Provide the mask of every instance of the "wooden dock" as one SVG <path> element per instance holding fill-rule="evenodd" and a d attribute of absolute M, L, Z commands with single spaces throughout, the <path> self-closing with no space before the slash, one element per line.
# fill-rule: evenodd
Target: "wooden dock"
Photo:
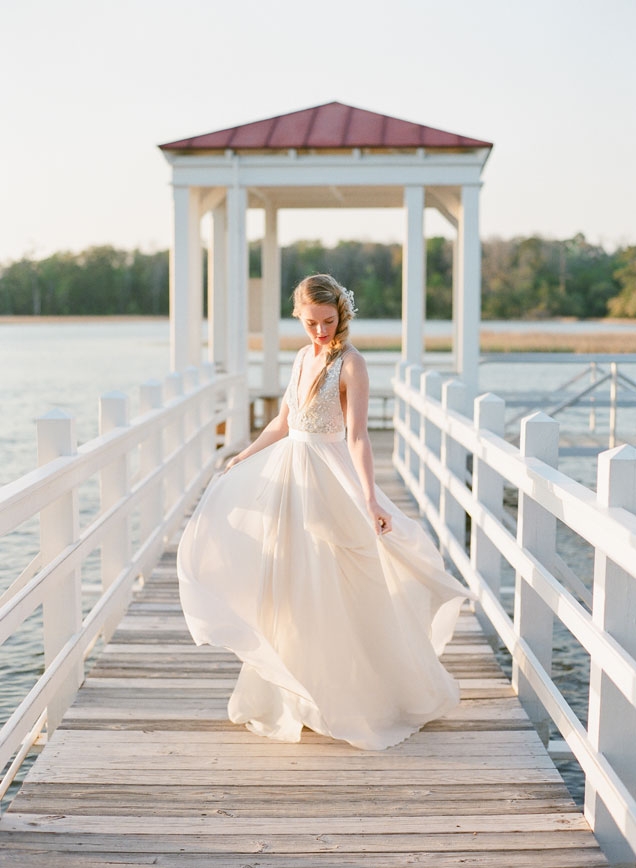
<path fill-rule="evenodd" d="M 179 605 L 173 544 L 130 607 L 116 633 L 95 664 L 62 723 L 35 764 L 0 825 L 0 865 L 15 868 L 60 868 L 155 865 L 171 868 L 222 866 L 229 868 L 305 868 L 347 866 L 394 868 L 405 866 L 509 868 L 600 868 L 608 864 L 505 678 L 473 615 L 466 609 L 443 660 L 461 683 L 461 707 L 396 747 L 383 752 L 365 752 L 305 731 L 300 745 L 281 744 L 262 739 L 226 721 L 226 704 L 239 670 L 239 661 L 226 651 L 192 645 Z M 395 478 L 390 463 L 390 431 L 374 434 L 378 482 L 402 508 L 413 514 L 412 500 Z"/>

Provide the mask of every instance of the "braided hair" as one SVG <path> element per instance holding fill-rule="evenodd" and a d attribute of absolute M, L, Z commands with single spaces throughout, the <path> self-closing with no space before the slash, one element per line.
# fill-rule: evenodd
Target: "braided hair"
<path fill-rule="evenodd" d="M 311 385 L 305 401 L 305 406 L 310 403 L 318 392 L 326 378 L 330 365 L 346 351 L 349 334 L 349 323 L 356 313 L 353 300 L 353 293 L 342 286 L 329 274 L 316 274 L 304 278 L 296 287 L 293 294 L 293 316 L 300 317 L 300 307 L 305 304 L 331 305 L 336 307 L 338 315 L 338 325 L 334 336 L 327 349 L 325 365 Z"/>

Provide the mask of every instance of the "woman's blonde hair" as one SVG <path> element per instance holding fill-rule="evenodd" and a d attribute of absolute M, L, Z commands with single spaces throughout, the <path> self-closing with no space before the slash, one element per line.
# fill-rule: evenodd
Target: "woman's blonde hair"
<path fill-rule="evenodd" d="M 353 301 L 353 294 L 338 283 L 330 274 L 316 274 L 304 278 L 296 287 L 293 294 L 293 316 L 300 317 L 300 307 L 305 304 L 331 305 L 336 307 L 338 315 L 338 324 L 334 337 L 329 345 L 327 352 L 325 366 L 310 387 L 305 403 L 306 406 L 311 402 L 321 387 L 327 375 L 330 365 L 345 352 L 349 336 L 349 323 L 356 313 Z"/>

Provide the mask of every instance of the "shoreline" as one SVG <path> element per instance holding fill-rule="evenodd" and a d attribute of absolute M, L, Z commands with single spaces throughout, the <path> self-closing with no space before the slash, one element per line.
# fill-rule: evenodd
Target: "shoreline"
<path fill-rule="evenodd" d="M 34 324 L 38 325 L 94 322 L 126 322 L 169 321 L 169 317 L 161 315 L 120 315 L 116 314 L 110 315 L 63 315 L 57 316 L 35 315 L 31 316 L 25 315 L 6 315 L 0 315 L 0 325 L 23 325 Z"/>
<path fill-rule="evenodd" d="M 480 322 L 480 352 L 489 353 L 535 352 L 540 353 L 609 353 L 613 354 L 636 353 L 636 320 L 621 318 L 614 319 L 576 320 L 569 317 L 535 321 L 521 320 L 525 324 L 532 322 L 537 325 L 528 331 L 516 329 L 513 323 L 509 329 L 489 329 L 488 320 Z M 0 326 L 88 324 L 169 322 L 168 316 L 136 315 L 68 315 L 58 317 L 48 316 L 0 315 Z M 371 334 L 361 331 L 354 336 L 355 345 L 362 351 L 400 351 L 400 338 L 395 334 Z M 426 349 L 433 352 L 450 352 L 452 348 L 450 335 L 427 335 L 425 341 Z M 304 334 L 300 332 L 294 336 L 282 334 L 279 340 L 280 350 L 297 351 L 306 341 Z M 598 326 L 598 330 L 581 333 L 569 331 L 567 326 L 577 322 L 593 323 Z M 257 351 L 263 348 L 261 334 L 249 333 L 248 348 Z M 611 326 L 633 326 L 633 330 L 612 330 Z M 563 332 L 558 329 L 558 324 L 563 324 Z M 550 329 L 541 328 L 549 323 Z"/>
<path fill-rule="evenodd" d="M 480 352 L 485 353 L 578 353 L 631 354 L 636 353 L 636 328 L 633 334 L 618 334 L 614 332 L 601 331 L 587 334 L 575 334 L 564 332 L 543 332 L 490 331 L 486 328 L 482 328 L 480 334 Z M 399 352 L 401 348 L 400 340 L 389 336 L 361 334 L 356 334 L 353 341 L 357 349 L 364 352 L 383 351 Z M 426 336 L 425 349 L 432 352 L 452 352 L 452 345 L 450 337 L 436 336 Z M 278 349 L 288 351 L 297 351 L 308 341 L 304 335 L 292 336 L 281 336 Z M 249 350 L 262 351 L 262 337 L 257 334 L 250 334 L 248 344 Z"/>

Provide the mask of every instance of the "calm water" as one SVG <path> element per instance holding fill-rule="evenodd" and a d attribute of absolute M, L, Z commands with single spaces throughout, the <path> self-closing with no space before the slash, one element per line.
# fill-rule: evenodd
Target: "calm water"
<path fill-rule="evenodd" d="M 97 436 L 97 396 L 113 389 L 129 393 L 132 417 L 137 413 L 138 385 L 150 378 L 162 379 L 169 371 L 169 332 L 167 320 L 14 324 L 0 323 L 0 393 L 3 411 L 0 420 L 0 485 L 8 483 L 37 466 L 35 419 L 55 406 L 74 415 L 79 444 Z M 36 613 L 0 650 L 0 725 L 4 722 L 38 677 L 42 667 L 40 614 Z M 562 364 L 539 366 L 535 364 L 488 365 L 481 370 L 481 390 L 507 394 L 520 390 L 555 389 L 582 369 L 580 365 Z M 555 679 L 583 721 L 587 713 L 588 661 L 568 633 L 557 628 L 555 635 Z M 33 520 L 0 541 L 0 594 L 17 577 L 38 550 L 37 522 Z M 559 533 L 559 552 L 589 586 L 592 575 L 592 552 L 562 528 Z M 570 330 L 584 333 L 600 327 L 593 323 L 486 323 L 488 330 Z M 595 487 L 595 460 L 571 456 L 560 461 L 561 470 L 588 486 Z M 397 356 L 390 353 L 369 354 L 372 383 L 377 386 L 388 386 Z M 564 432 L 585 436 L 590 410 L 578 407 L 559 417 Z M 80 491 L 81 524 L 85 525 L 98 508 L 96 480 L 90 481 Z M 399 321 L 356 321 L 353 333 L 400 335 Z M 82 572 L 84 609 L 88 609 L 94 599 L 99 560 L 94 556 Z M 619 410 L 619 434 L 628 439 L 636 430 L 636 409 Z M 433 322 L 426 326 L 431 335 L 450 335 L 451 323 Z M 282 334 L 300 334 L 300 325 L 294 320 L 282 323 Z M 598 407 L 597 420 L 600 431 L 607 431 L 607 408 Z M 635 326 L 623 323 L 602 324 L 603 331 L 624 331 Z M 568 780 L 577 797 L 581 798 L 581 782 L 576 773 Z M 292 354 L 283 354 L 281 381 L 287 378 Z M 249 376 L 254 385 L 258 382 L 258 364 L 252 365 Z M 503 580 L 512 585 L 515 578 L 509 573 Z M 636 378 L 633 365 L 626 372 Z"/>

